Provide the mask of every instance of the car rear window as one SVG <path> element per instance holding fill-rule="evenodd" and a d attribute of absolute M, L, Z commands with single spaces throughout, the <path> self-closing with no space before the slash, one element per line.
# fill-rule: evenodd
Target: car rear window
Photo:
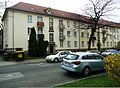
<path fill-rule="evenodd" d="M 79 55 L 74 54 L 70 54 L 66 56 L 65 59 L 70 60 L 77 60 L 79 56 Z"/>

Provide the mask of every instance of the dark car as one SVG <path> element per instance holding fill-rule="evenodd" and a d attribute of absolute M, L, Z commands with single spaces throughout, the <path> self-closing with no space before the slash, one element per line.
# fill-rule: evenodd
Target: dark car
<path fill-rule="evenodd" d="M 4 54 L 4 49 L 0 49 L 0 55 L 3 54 Z"/>

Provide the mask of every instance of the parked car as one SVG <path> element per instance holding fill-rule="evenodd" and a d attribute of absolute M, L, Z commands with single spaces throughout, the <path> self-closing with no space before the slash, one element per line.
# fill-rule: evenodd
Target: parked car
<path fill-rule="evenodd" d="M 64 57 L 65 57 L 70 53 L 72 52 L 70 51 L 59 51 L 57 54 L 53 55 L 48 55 L 46 58 L 46 62 L 57 62 L 62 61 Z"/>
<path fill-rule="evenodd" d="M 3 55 L 5 50 L 4 49 L 0 49 L 0 56 L 2 53 Z"/>
<path fill-rule="evenodd" d="M 88 76 L 91 72 L 99 70 L 103 70 L 104 68 L 104 59 L 103 61 L 104 57 L 99 54 L 95 53 L 84 52 L 80 52 L 78 53 L 74 53 L 67 55 L 64 59 L 63 57 L 63 61 L 61 63 L 61 67 L 62 69 L 67 71 L 70 72 L 81 73 L 85 76 Z"/>
<path fill-rule="evenodd" d="M 102 53 L 98 50 L 88 50 L 90 51 L 86 51 L 88 52 L 100 54 Z"/>
<path fill-rule="evenodd" d="M 113 54 L 117 54 L 120 53 L 116 50 L 112 49 L 109 49 L 105 50 L 103 53 L 102 51 L 102 56 L 105 56 Z"/>

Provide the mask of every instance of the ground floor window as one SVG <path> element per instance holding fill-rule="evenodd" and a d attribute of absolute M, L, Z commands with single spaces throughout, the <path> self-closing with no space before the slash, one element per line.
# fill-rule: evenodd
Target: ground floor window
<path fill-rule="evenodd" d="M 77 47 L 77 41 L 74 41 L 74 47 Z"/>
<path fill-rule="evenodd" d="M 82 43 L 82 47 L 84 47 L 84 41 L 80 42 Z"/>
<path fill-rule="evenodd" d="M 69 41 L 67 41 L 67 46 L 70 47 L 71 47 L 71 42 Z"/>
<path fill-rule="evenodd" d="M 60 47 L 64 47 L 63 42 L 64 41 L 60 41 Z"/>

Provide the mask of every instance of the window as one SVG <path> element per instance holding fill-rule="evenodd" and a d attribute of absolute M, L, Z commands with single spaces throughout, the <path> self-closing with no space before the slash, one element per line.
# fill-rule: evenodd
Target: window
<path fill-rule="evenodd" d="M 87 33 L 87 38 L 89 38 L 89 33 Z"/>
<path fill-rule="evenodd" d="M 28 15 L 28 22 L 30 22 L 31 24 L 32 20 L 32 15 Z"/>
<path fill-rule="evenodd" d="M 107 42 L 107 46 L 109 46 L 109 42 Z"/>
<path fill-rule="evenodd" d="M 77 60 L 79 57 L 79 55 L 73 54 L 68 54 L 65 58 L 65 59 L 70 60 Z"/>
<path fill-rule="evenodd" d="M 117 39 L 119 40 L 119 35 L 117 35 Z"/>
<path fill-rule="evenodd" d="M 28 26 L 28 35 L 32 34 L 31 33 L 32 28 L 29 28 Z"/>
<path fill-rule="evenodd" d="M 82 57 L 83 60 L 94 59 L 94 56 L 92 55 L 86 55 Z"/>
<path fill-rule="evenodd" d="M 74 41 L 74 47 L 77 47 L 77 41 Z"/>
<path fill-rule="evenodd" d="M 67 42 L 67 46 L 70 47 L 71 47 L 71 44 L 70 43 L 72 42 L 68 41 Z"/>
<path fill-rule="evenodd" d="M 116 35 L 114 35 L 114 39 L 116 39 Z"/>
<path fill-rule="evenodd" d="M 63 45 L 63 41 L 60 41 L 60 47 L 65 47 Z"/>
<path fill-rule="evenodd" d="M 117 45 L 116 42 L 114 42 L 115 46 Z"/>
<path fill-rule="evenodd" d="M 51 32 L 55 31 L 53 29 L 53 18 L 49 18 L 49 31 Z"/>
<path fill-rule="evenodd" d="M 43 28 L 42 27 L 38 27 L 38 34 L 43 34 Z"/>
<path fill-rule="evenodd" d="M 81 32 L 81 37 L 84 38 L 84 32 Z"/>
<path fill-rule="evenodd" d="M 84 47 L 84 41 L 82 41 L 82 47 Z"/>
<path fill-rule="evenodd" d="M 87 47 L 89 45 L 89 41 L 87 41 Z"/>
<path fill-rule="evenodd" d="M 77 37 L 77 31 L 74 31 L 74 37 Z"/>
<path fill-rule="evenodd" d="M 95 41 L 92 41 L 92 46 L 95 46 Z"/>
<path fill-rule="evenodd" d="M 110 39 L 112 39 L 112 35 L 110 35 Z"/>
<path fill-rule="evenodd" d="M 76 22 L 74 22 L 74 27 L 76 27 Z"/>
<path fill-rule="evenodd" d="M 50 33 L 49 36 L 49 41 L 52 42 L 54 41 L 54 37 L 53 33 Z"/>
<path fill-rule="evenodd" d="M 112 42 L 110 42 L 111 47 L 112 46 Z"/>
<path fill-rule="evenodd" d="M 43 22 L 43 17 L 39 16 L 37 16 L 37 21 L 39 22 Z"/>
<path fill-rule="evenodd" d="M 70 21 L 67 21 L 67 27 L 70 27 Z"/>
<path fill-rule="evenodd" d="M 70 37 L 70 31 L 67 31 L 67 36 Z"/>
<path fill-rule="evenodd" d="M 63 37 L 64 35 L 64 31 L 65 30 L 61 29 L 59 31 L 59 36 Z"/>
<path fill-rule="evenodd" d="M 63 25 L 63 20 L 59 20 L 59 25 Z"/>

